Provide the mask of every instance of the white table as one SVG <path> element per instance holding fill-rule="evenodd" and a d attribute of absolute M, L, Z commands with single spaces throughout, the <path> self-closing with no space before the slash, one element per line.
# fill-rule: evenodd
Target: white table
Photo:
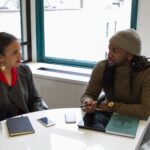
<path fill-rule="evenodd" d="M 55 150 L 134 150 L 145 126 L 146 121 L 140 121 L 140 122 L 136 136 L 136 138 L 132 138 L 115 135 L 113 135 L 101 132 L 78 128 L 77 124 L 80 120 L 83 115 L 83 113 L 80 108 L 66 108 L 62 109 L 54 109 L 45 111 L 41 111 L 33 113 L 26 114 L 23 116 L 28 116 L 35 130 L 34 134 L 23 135 L 14 137 L 9 137 L 8 130 L 7 131 L 6 121 L 2 121 L 1 124 L 2 124 L 2 128 L 0 132 L 0 150 Z M 44 126 L 37 121 L 37 119 L 46 116 L 47 116 L 51 118 L 56 124 L 55 126 L 47 127 Z M 76 117 L 77 123 L 75 124 L 66 124 L 65 122 L 64 113 L 68 113 L 66 112 L 74 112 Z"/>

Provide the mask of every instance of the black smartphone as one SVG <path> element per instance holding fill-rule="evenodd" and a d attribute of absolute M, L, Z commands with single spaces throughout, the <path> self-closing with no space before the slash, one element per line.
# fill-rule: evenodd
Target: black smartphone
<path fill-rule="evenodd" d="M 54 122 L 50 119 L 47 117 L 43 117 L 38 119 L 37 120 L 45 126 L 48 127 L 56 124 L 54 123 L 56 122 Z"/>
<path fill-rule="evenodd" d="M 69 113 L 65 113 L 65 122 L 68 123 L 76 123 L 76 118 L 74 113 L 70 112 Z"/>

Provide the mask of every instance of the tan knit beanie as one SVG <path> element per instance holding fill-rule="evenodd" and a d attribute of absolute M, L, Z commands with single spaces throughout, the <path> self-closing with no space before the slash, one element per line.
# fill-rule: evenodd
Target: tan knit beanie
<path fill-rule="evenodd" d="M 131 53 L 135 55 L 140 55 L 141 53 L 141 40 L 139 34 L 133 29 L 128 29 L 120 31 L 115 34 L 110 38 L 109 43 L 113 44 Z"/>

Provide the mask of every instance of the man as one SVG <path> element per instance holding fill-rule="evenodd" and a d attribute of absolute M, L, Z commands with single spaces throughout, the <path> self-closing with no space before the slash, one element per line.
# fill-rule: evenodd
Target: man
<path fill-rule="evenodd" d="M 147 119 L 150 114 L 150 63 L 146 57 L 140 55 L 141 51 L 141 40 L 139 34 L 133 29 L 127 29 L 118 32 L 110 38 L 109 43 L 109 48 L 108 59 L 98 62 L 95 66 L 92 72 L 91 77 L 85 92 L 81 98 L 82 107 L 83 111 L 87 112 L 91 112 L 98 108 L 104 111 L 110 111 L 119 113 L 125 115 L 135 116 L 141 119 L 147 120 Z M 99 96 L 102 90 L 106 95 L 105 101 L 98 101 Z"/>

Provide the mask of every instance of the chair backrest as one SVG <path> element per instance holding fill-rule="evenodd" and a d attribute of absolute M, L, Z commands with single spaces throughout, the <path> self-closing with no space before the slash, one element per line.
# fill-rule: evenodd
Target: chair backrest
<path fill-rule="evenodd" d="M 48 106 L 44 100 L 42 100 L 42 104 L 45 110 L 46 109 L 47 111 L 48 107 Z"/>
<path fill-rule="evenodd" d="M 103 93 L 102 91 L 98 98 L 98 102 L 106 101 L 105 100 L 106 97 L 104 91 Z"/>
<path fill-rule="evenodd" d="M 146 123 L 146 125 L 140 138 L 137 145 L 135 150 L 150 150 L 150 115 Z"/>

